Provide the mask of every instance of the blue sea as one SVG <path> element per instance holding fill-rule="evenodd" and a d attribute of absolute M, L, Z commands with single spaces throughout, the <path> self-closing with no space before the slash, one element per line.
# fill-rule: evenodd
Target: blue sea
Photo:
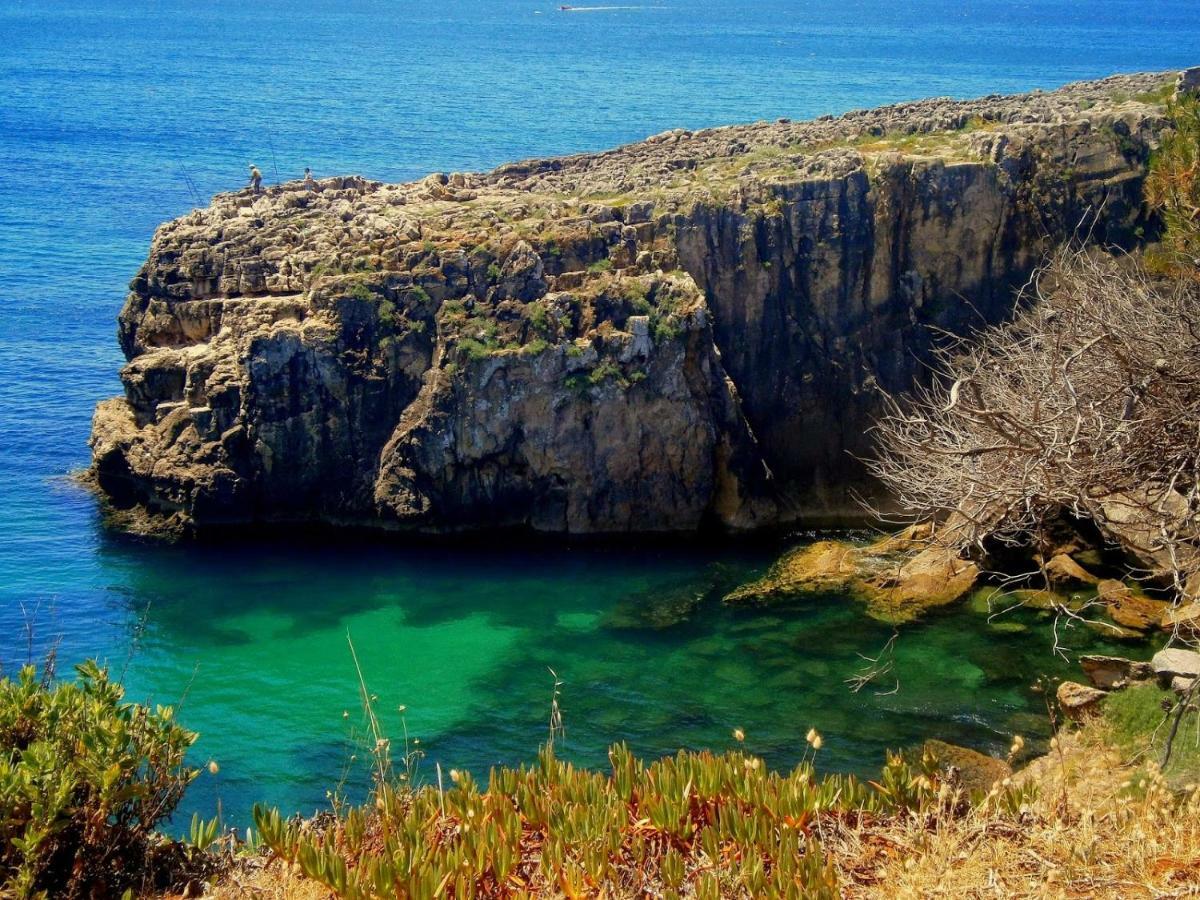
<path fill-rule="evenodd" d="M 844 683 L 891 635 L 840 598 L 762 614 L 727 611 L 716 601 L 722 587 L 763 571 L 774 547 L 407 547 L 402 540 L 345 546 L 327 538 L 242 537 L 237 544 L 163 545 L 106 532 L 93 499 L 65 477 L 88 463 L 87 432 L 93 404 L 119 392 L 115 316 L 157 224 L 242 184 L 250 161 L 271 181 L 298 178 L 302 170 L 404 181 L 430 172 L 483 169 L 517 158 L 601 149 L 672 128 L 823 114 L 932 95 L 961 97 L 1057 86 L 1076 79 L 1200 64 L 1200 17 L 1196 0 L 760 0 L 754 3 L 683 0 L 560 11 L 557 4 L 530 0 L 379 0 L 0 2 L 0 661 L 7 671 L 56 644 L 62 666 L 94 654 L 123 676 L 133 699 L 183 703 L 182 719 L 200 732 L 196 760 L 218 759 L 222 773 L 198 781 L 184 809 L 223 808 L 230 821 L 243 821 L 254 799 L 311 812 L 352 756 L 357 687 L 346 638 L 354 640 L 371 686 L 440 763 L 477 768 L 530 758 L 543 736 L 553 669 L 563 678 L 569 753 L 599 765 L 607 741 L 626 738 L 647 755 L 687 746 L 721 746 L 734 726 L 774 765 L 790 765 L 810 724 L 829 733 L 822 766 L 870 772 L 886 748 L 936 735 L 987 749 L 1005 746 L 1012 731 L 1045 732 L 1029 682 L 1038 669 L 1063 671 L 1036 616 L 994 635 L 976 609 L 965 607 L 906 630 L 897 644 L 897 693 L 850 692 Z M 682 591 L 706 598 L 689 620 L 665 629 L 641 623 L 629 611 L 672 602 Z"/>

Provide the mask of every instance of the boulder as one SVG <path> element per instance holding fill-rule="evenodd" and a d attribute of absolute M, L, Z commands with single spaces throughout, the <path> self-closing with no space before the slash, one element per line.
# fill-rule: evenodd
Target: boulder
<path fill-rule="evenodd" d="M 1061 587 L 1074 587 L 1099 584 L 1100 580 L 1082 567 L 1069 555 L 1061 553 L 1052 557 L 1044 566 L 1046 574 L 1052 584 Z"/>
<path fill-rule="evenodd" d="M 914 618 L 926 609 L 950 604 L 960 599 L 974 586 L 980 572 L 975 563 L 961 558 L 954 552 L 936 545 L 922 550 L 901 566 L 897 572 L 878 573 L 862 587 L 878 616 L 886 621 L 901 622 Z"/>
<path fill-rule="evenodd" d="M 987 792 L 998 782 L 1013 775 L 1011 767 L 1004 761 L 974 750 L 938 740 L 927 740 L 923 746 L 924 751 L 932 754 L 937 760 L 939 765 L 944 771 L 956 773 L 960 784 L 969 793 L 978 791 Z"/>
<path fill-rule="evenodd" d="M 1200 601 L 1200 572 L 1194 572 L 1185 580 L 1184 591 L 1185 599 L 1189 601 Z"/>
<path fill-rule="evenodd" d="M 839 590 L 848 586 L 860 570 L 861 549 L 844 541 L 820 541 L 792 550 L 782 556 L 763 577 L 742 585 L 724 596 L 724 602 L 736 604 L 762 603 L 793 593 L 803 591 Z"/>
<path fill-rule="evenodd" d="M 1200 601 L 1195 601 L 1185 606 L 1171 608 L 1167 608 L 1163 611 L 1160 621 L 1160 627 L 1164 630 L 1170 632 L 1179 632 L 1185 635 L 1193 635 L 1200 634 Z"/>
<path fill-rule="evenodd" d="M 891 623 L 911 621 L 928 609 L 953 603 L 963 597 L 973 586 L 979 575 L 978 565 L 941 546 L 925 544 L 901 533 L 865 547 L 841 541 L 820 541 L 785 554 L 764 577 L 739 587 L 725 596 L 725 601 L 732 603 L 762 603 L 789 594 L 845 591 L 864 601 L 871 617 Z M 897 553 L 896 546 L 907 548 Z"/>
<path fill-rule="evenodd" d="M 1176 490 L 1168 486 L 1148 484 L 1136 490 L 1114 493 L 1097 498 L 1095 521 L 1105 535 L 1122 549 L 1132 562 L 1155 580 L 1165 580 L 1179 567 L 1189 570 L 1200 564 L 1196 552 L 1178 546 L 1173 549 L 1164 545 L 1161 536 L 1164 518 L 1175 523 L 1177 530 L 1183 531 L 1190 516 L 1188 501 Z"/>
<path fill-rule="evenodd" d="M 1181 676 L 1174 676 L 1171 681 L 1171 688 L 1175 693 L 1182 694 L 1189 692 L 1192 688 L 1196 679 L 1191 677 Z"/>
<path fill-rule="evenodd" d="M 1180 72 L 1175 87 L 1175 93 L 1176 97 L 1181 97 L 1186 94 L 1200 94 L 1200 67 L 1191 67 Z"/>
<path fill-rule="evenodd" d="M 515 246 L 501 268 L 500 280 L 496 288 L 497 296 L 510 298 L 526 302 L 531 301 L 543 295 L 548 288 L 544 276 L 544 267 L 542 259 L 526 241 L 521 240 Z"/>
<path fill-rule="evenodd" d="M 1107 696 L 1107 692 L 1093 687 L 1075 682 L 1065 681 L 1059 685 L 1056 695 L 1058 702 L 1064 713 L 1070 719 L 1079 720 L 1095 712 L 1101 699 Z"/>
<path fill-rule="evenodd" d="M 1176 647 L 1161 650 L 1152 657 L 1151 665 L 1155 673 L 1164 681 L 1177 676 L 1184 676 L 1192 679 L 1200 675 L 1200 653 L 1195 651 Z"/>
<path fill-rule="evenodd" d="M 1164 601 L 1151 598 L 1115 579 L 1108 579 L 1098 583 L 1098 598 L 1107 604 L 1109 614 L 1114 622 L 1122 626 L 1139 631 L 1149 630 L 1161 622 L 1163 616 L 1169 605 Z"/>
<path fill-rule="evenodd" d="M 1123 688 L 1133 681 L 1148 680 L 1154 678 L 1154 670 L 1148 662 L 1136 661 L 1120 657 L 1097 655 L 1086 655 L 1079 658 L 1080 664 L 1092 685 L 1099 689 L 1110 690 Z"/>

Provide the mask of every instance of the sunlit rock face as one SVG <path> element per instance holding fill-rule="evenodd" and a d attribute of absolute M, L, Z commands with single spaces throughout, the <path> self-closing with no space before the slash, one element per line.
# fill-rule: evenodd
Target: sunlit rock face
<path fill-rule="evenodd" d="M 98 405 L 92 429 L 93 475 L 126 525 L 146 530 L 200 530 L 232 523 L 306 522 L 431 531 L 519 527 L 569 533 L 743 529 L 807 519 L 838 519 L 856 510 L 850 492 L 872 492 L 857 458 L 867 454 L 881 387 L 895 392 L 914 382 L 942 330 L 960 334 L 1010 313 L 1015 293 L 1047 251 L 1073 238 L 1129 246 L 1154 224 L 1142 221 L 1141 182 L 1164 119 L 1161 101 L 1173 75 L 1116 76 L 1047 93 L 966 101 L 933 100 L 815 120 L 671 132 L 604 153 L 510 164 L 487 174 L 434 175 L 404 186 L 342 178 L 219 195 L 209 207 L 160 226 L 119 318 L 124 396 Z"/>

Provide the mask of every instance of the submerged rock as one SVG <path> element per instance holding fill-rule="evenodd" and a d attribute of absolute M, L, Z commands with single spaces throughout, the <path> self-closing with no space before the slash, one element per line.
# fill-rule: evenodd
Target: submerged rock
<path fill-rule="evenodd" d="M 844 541 L 821 541 L 786 553 L 764 577 L 741 586 L 725 596 L 725 601 L 732 603 L 767 603 L 785 596 L 808 593 L 844 592 L 864 602 L 870 616 L 891 623 L 911 621 L 926 610 L 955 602 L 969 592 L 980 574 L 976 565 L 941 547 L 902 533 L 899 537 L 887 538 L 868 546 L 858 546 Z"/>
<path fill-rule="evenodd" d="M 636 592 L 623 598 L 601 619 L 602 626 L 619 630 L 663 630 L 686 623 L 712 590 L 712 581 L 702 581 L 669 586 L 656 587 Z"/>

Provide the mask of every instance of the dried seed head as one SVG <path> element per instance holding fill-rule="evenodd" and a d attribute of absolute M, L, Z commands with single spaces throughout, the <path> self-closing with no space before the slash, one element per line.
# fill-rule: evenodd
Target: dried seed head
<path fill-rule="evenodd" d="M 739 742 L 743 742 L 745 738 L 745 734 L 742 728 L 735 728 L 732 733 L 734 739 Z"/>
<path fill-rule="evenodd" d="M 219 767 L 218 763 L 214 760 L 210 760 L 208 764 L 208 770 L 210 774 L 215 775 L 219 773 Z"/>

